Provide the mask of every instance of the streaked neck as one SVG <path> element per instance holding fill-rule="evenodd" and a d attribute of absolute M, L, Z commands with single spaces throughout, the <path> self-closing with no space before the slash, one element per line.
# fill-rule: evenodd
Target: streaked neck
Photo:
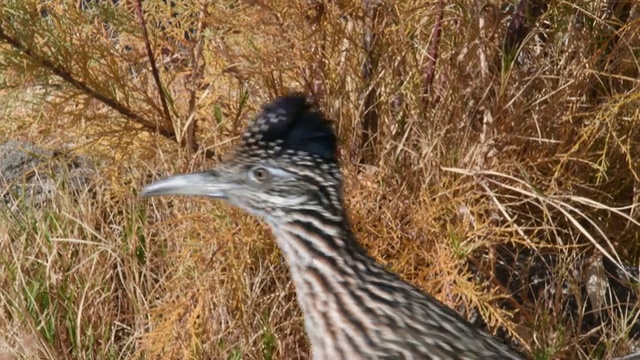
<path fill-rule="evenodd" d="M 356 299 L 350 299 L 355 288 L 360 287 L 360 276 L 370 265 L 371 259 L 356 242 L 343 216 L 320 215 L 316 212 L 296 211 L 286 223 L 271 224 L 278 244 L 286 259 L 295 285 L 298 302 L 304 314 L 305 327 L 312 346 L 316 352 L 329 347 L 326 343 L 332 341 L 325 336 L 336 330 L 331 318 L 342 310 L 336 309 L 334 305 L 347 306 L 356 306 Z"/>

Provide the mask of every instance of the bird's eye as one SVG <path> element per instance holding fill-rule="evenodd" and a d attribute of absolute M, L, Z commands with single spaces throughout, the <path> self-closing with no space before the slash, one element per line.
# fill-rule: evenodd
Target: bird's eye
<path fill-rule="evenodd" d="M 262 167 L 257 167 L 252 170 L 253 177 L 259 182 L 263 183 L 269 180 L 270 178 L 270 174 L 268 170 Z"/>

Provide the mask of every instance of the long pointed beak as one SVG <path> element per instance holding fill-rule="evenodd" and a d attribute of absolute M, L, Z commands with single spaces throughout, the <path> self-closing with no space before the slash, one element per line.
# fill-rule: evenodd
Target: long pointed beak
<path fill-rule="evenodd" d="M 237 186 L 221 179 L 215 171 L 202 172 L 173 176 L 159 180 L 145 186 L 140 194 L 141 197 L 163 196 L 168 195 L 195 196 L 204 196 L 223 199 L 227 198 L 227 191 Z"/>

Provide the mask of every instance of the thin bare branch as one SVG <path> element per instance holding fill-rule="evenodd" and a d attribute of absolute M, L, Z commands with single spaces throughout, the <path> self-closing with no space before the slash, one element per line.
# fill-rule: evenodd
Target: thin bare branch
<path fill-rule="evenodd" d="M 153 77 L 157 88 L 159 97 L 163 110 L 165 119 L 168 123 L 172 123 L 172 119 L 167 102 L 166 97 L 167 95 L 164 87 L 161 81 L 158 68 L 156 64 L 155 57 L 150 41 L 142 7 L 141 0 L 135 0 L 134 3 L 135 14 L 141 28 L 147 54 L 151 68 Z"/>
<path fill-rule="evenodd" d="M 40 65 L 53 73 L 85 93 L 117 111 L 122 115 L 138 123 L 143 126 L 144 130 L 157 133 L 171 140 L 176 140 L 175 133 L 171 130 L 155 124 L 151 121 L 141 116 L 123 104 L 93 89 L 81 80 L 74 77 L 72 73 L 60 66 L 47 59 L 43 58 L 13 37 L 9 36 L 0 26 L 0 39 L 14 48 L 20 51 L 32 61 Z"/>
<path fill-rule="evenodd" d="M 436 20 L 432 32 L 427 52 L 428 56 L 428 60 L 424 69 L 423 84 L 423 111 L 427 110 L 429 106 L 433 81 L 435 74 L 436 66 L 438 58 L 440 41 L 442 29 L 442 24 L 444 12 L 445 2 L 446 1 L 440 0 L 437 5 L 437 9 Z"/>

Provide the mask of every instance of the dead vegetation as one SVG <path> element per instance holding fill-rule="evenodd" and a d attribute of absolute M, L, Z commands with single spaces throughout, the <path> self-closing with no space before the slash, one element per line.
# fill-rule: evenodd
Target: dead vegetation
<path fill-rule="evenodd" d="M 3 207 L 0 218 L 0 358 L 92 359 L 141 358 L 279 359 L 307 358 L 307 347 L 288 271 L 265 226 L 239 212 L 211 201 L 179 199 L 140 201 L 135 194 L 152 176 L 207 168 L 232 146 L 248 119 L 265 101 L 293 89 L 312 94 L 338 130 L 349 211 L 358 237 L 377 259 L 453 308 L 482 318 L 490 330 L 516 342 L 535 359 L 607 359 L 633 352 L 638 331 L 637 272 L 639 251 L 638 230 L 640 118 L 639 7 L 631 1 L 521 2 L 511 7 L 495 2 L 349 1 L 122 1 L 4 0 L 0 6 L 1 138 L 25 140 L 94 157 L 100 168 L 94 192 L 72 193 L 62 186 L 45 209 L 25 202 L 18 213 Z"/>

